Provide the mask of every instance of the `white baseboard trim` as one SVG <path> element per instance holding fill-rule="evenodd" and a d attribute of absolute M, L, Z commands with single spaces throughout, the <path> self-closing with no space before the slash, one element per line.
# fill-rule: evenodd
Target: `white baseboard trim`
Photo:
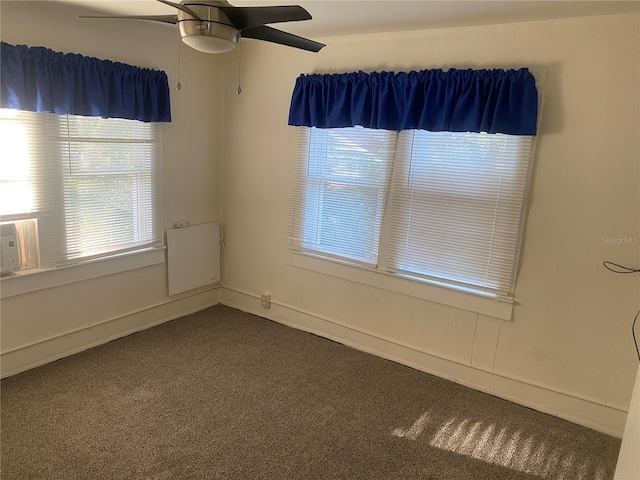
<path fill-rule="evenodd" d="M 622 438 L 628 409 L 574 393 L 561 391 L 556 388 L 467 364 L 388 339 L 376 334 L 364 331 L 298 308 L 272 300 L 270 309 L 262 308 L 259 295 L 222 286 L 220 303 L 291 327 L 311 333 L 445 379 L 474 389 L 566 420 L 618 438 Z"/>
<path fill-rule="evenodd" d="M 5 378 L 60 359 L 88 349 L 131 334 L 204 309 L 219 304 L 220 290 L 217 286 L 175 297 L 171 297 L 165 301 L 79 328 L 25 345 L 13 348 L 0 353 L 0 377 Z"/>

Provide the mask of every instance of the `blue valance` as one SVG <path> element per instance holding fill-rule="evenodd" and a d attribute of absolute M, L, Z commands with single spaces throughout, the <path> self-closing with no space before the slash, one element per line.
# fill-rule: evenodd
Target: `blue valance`
<path fill-rule="evenodd" d="M 0 107 L 38 112 L 131 119 L 147 122 L 171 122 L 169 85 L 166 72 L 130 66 L 122 63 L 74 54 L 64 54 L 42 47 L 16 46 L 1 42 L 0 87 Z"/>
<path fill-rule="evenodd" d="M 500 133 L 524 135 L 536 135 L 538 96 L 533 75 L 525 68 L 517 70 L 462 70 L 452 69 L 445 71 L 439 69 L 396 73 L 388 72 L 302 75 L 297 78 L 292 97 L 289 119 L 290 125 L 326 128 L 361 126 L 374 129 L 400 130 L 417 129 L 435 131 L 447 131 Z"/>

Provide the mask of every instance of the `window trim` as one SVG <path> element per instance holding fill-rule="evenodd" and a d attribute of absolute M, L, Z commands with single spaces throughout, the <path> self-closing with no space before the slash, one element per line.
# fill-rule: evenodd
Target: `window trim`
<path fill-rule="evenodd" d="M 512 321 L 513 307 L 517 303 L 514 298 L 502 297 L 475 291 L 471 292 L 449 286 L 439 285 L 435 282 L 386 272 L 325 257 L 308 252 L 298 251 L 291 251 L 291 265 L 297 268 L 318 273 L 364 285 L 410 296 L 474 312 L 506 321 Z"/>
<path fill-rule="evenodd" d="M 66 266 L 12 272 L 1 278 L 0 298 L 3 299 L 15 296 L 75 283 L 105 276 L 165 263 L 165 246 L 151 248 L 147 248 L 133 252 L 129 252 Z"/>

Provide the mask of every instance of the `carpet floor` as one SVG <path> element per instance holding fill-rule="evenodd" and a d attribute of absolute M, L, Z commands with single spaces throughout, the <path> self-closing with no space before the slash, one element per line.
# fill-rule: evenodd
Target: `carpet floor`
<path fill-rule="evenodd" d="M 1 478 L 6 480 L 233 479 L 396 479 L 487 480 L 514 479 L 612 480 L 621 441 L 615 438 L 280 324 L 224 306 L 216 306 L 3 380 L 1 384 Z"/>

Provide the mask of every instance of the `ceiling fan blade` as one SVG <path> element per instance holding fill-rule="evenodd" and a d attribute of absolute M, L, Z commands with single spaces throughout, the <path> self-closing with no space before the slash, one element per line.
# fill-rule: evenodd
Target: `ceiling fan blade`
<path fill-rule="evenodd" d="M 177 15 L 155 15 L 141 16 L 135 15 L 133 16 L 79 16 L 79 18 L 100 19 L 121 19 L 144 20 L 155 21 L 164 23 L 173 24 L 177 24 Z"/>
<path fill-rule="evenodd" d="M 191 9 L 184 5 L 172 2 L 168 0 L 156 0 L 159 2 L 168 5 L 185 12 L 186 13 L 196 19 L 200 21 L 202 20 L 191 10 Z"/>
<path fill-rule="evenodd" d="M 314 52 L 317 52 L 325 46 L 324 44 L 286 32 L 262 25 L 263 26 L 258 26 L 246 28 L 241 31 L 241 37 L 262 40 L 283 45 L 301 49 Z"/>
<path fill-rule="evenodd" d="M 258 26 L 266 24 L 283 22 L 309 20 L 313 17 L 302 7 L 293 5 L 294 6 L 270 6 L 248 7 L 218 7 L 234 24 L 239 29 Z"/>

